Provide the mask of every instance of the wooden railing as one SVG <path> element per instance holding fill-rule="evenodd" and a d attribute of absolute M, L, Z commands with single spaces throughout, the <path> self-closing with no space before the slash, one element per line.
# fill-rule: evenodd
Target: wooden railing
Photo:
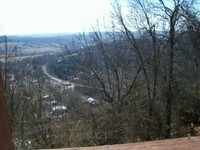
<path fill-rule="evenodd" d="M 3 80 L 1 72 L 0 73 L 0 150 L 14 150 L 14 146 L 12 140 L 11 129 L 9 124 L 9 120 L 7 106 L 5 96 L 3 85 Z"/>

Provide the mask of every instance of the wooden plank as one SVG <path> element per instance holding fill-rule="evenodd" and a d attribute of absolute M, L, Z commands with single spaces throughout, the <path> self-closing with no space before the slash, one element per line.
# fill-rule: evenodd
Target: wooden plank
<path fill-rule="evenodd" d="M 110 145 L 91 147 L 79 147 L 69 148 L 53 149 L 50 150 L 54 150 L 200 150 L 200 136 L 195 136 L 197 137 L 192 137 L 189 139 L 188 137 L 172 139 L 165 140 L 161 140 L 145 142 L 132 143 L 122 144 Z M 47 149 L 49 150 L 51 149 Z"/>
<path fill-rule="evenodd" d="M 7 106 L 5 96 L 3 85 L 3 81 L 1 71 L 0 74 L 0 150 L 14 150 L 14 146 L 12 140 L 11 129 L 9 125 L 9 120 Z"/>

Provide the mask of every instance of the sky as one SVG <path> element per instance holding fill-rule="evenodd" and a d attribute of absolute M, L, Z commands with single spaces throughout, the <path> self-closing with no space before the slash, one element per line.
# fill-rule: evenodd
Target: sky
<path fill-rule="evenodd" d="M 87 32 L 91 31 L 91 27 L 96 25 L 97 21 L 102 19 L 108 17 L 111 9 L 110 2 L 109 0 L 0 0 L 0 34 L 13 35 L 35 34 L 54 33 L 68 33 L 83 32 Z"/>

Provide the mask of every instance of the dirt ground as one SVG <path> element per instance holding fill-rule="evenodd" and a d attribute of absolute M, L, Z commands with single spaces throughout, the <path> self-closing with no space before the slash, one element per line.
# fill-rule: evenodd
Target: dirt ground
<path fill-rule="evenodd" d="M 53 150 L 200 150 L 200 136 L 195 136 L 197 137 L 192 137 L 189 139 L 188 137 L 182 138 L 172 139 L 166 140 L 162 140 L 145 142 L 131 143 L 125 144 L 109 145 L 92 147 L 88 147 L 72 148 L 50 149 Z"/>

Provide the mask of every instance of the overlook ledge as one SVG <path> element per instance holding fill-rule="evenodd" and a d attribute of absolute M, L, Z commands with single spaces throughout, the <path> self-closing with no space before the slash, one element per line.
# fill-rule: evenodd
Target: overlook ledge
<path fill-rule="evenodd" d="M 172 139 L 163 140 L 151 141 L 145 142 L 131 143 L 123 144 L 109 145 L 90 147 L 80 147 L 70 148 L 52 149 L 39 149 L 42 150 L 200 150 L 200 136 L 194 136 L 196 137 L 192 137 L 189 139 L 188 137 Z"/>

